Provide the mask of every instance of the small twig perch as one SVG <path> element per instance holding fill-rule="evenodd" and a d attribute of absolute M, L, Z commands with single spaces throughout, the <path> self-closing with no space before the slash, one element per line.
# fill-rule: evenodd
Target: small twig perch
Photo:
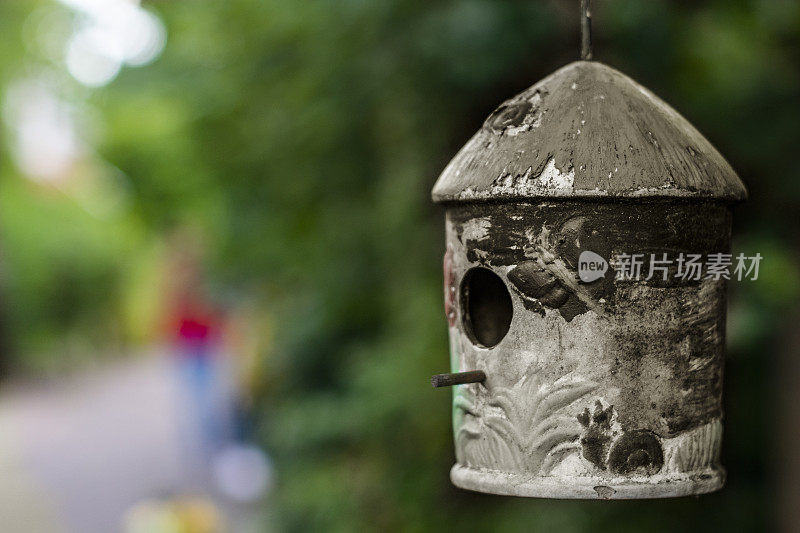
<path fill-rule="evenodd" d="M 480 383 L 486 380 L 485 372 L 477 370 L 479 371 L 469 371 L 456 373 L 440 374 L 432 376 L 431 381 L 432 386 L 436 388 L 456 385 L 470 383 Z"/>

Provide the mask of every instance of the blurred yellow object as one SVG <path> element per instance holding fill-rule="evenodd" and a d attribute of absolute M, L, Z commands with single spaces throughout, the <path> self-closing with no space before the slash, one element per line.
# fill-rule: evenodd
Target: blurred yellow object
<path fill-rule="evenodd" d="M 128 511 L 123 519 L 123 526 L 122 530 L 126 533 L 182 533 L 181 525 L 177 516 L 162 502 L 154 500 L 146 500 L 137 504 Z"/>
<path fill-rule="evenodd" d="M 218 509 L 212 501 L 204 497 L 195 496 L 191 497 L 180 497 L 170 501 L 162 502 L 154 500 L 148 500 L 138 503 L 127 512 L 123 521 L 123 532 L 128 533 L 223 533 L 222 521 Z"/>
<path fill-rule="evenodd" d="M 171 507 L 172 511 L 177 517 L 180 524 L 180 533 L 221 533 L 223 530 L 219 511 L 213 502 L 207 498 L 199 497 L 188 497 L 178 499 L 172 502 Z"/>

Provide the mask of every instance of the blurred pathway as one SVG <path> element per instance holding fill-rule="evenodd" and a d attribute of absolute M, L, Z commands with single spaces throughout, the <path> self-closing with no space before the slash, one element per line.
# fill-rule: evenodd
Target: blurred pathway
<path fill-rule="evenodd" d="M 199 475 L 186 465 L 193 463 L 182 448 L 178 432 L 179 403 L 176 383 L 168 357 L 163 354 L 151 354 L 116 362 L 106 368 L 54 383 L 19 386 L 0 393 L 0 530 L 4 533 L 43 533 L 58 532 L 103 533 L 119 531 L 122 517 L 133 504 L 147 498 L 158 498 L 202 488 L 198 484 Z"/>
<path fill-rule="evenodd" d="M 17 433 L 12 422 L 13 412 L 5 402 L 0 402 L 0 529 L 11 533 L 20 532 L 59 532 L 64 530 L 58 524 L 57 515 L 46 492 L 37 485 L 23 465 L 21 446 L 17 439 Z"/>

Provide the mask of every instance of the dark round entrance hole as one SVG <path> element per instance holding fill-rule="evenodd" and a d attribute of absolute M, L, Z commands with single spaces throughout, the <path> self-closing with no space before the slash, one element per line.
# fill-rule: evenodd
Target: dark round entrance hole
<path fill-rule="evenodd" d="M 465 330 L 473 343 L 486 347 L 492 347 L 499 343 L 508 332 L 513 314 L 513 308 L 511 298 L 506 286 L 500 277 L 491 270 L 481 267 L 469 269 L 461 283 L 461 306 L 464 311 L 463 316 Z"/>

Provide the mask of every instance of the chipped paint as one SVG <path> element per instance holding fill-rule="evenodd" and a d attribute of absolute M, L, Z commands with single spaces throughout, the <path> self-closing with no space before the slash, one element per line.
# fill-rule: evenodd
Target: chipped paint
<path fill-rule="evenodd" d="M 620 72 L 596 62 L 576 62 L 565 67 L 501 105 L 444 170 L 433 190 L 433 200 L 440 202 L 489 200 L 497 198 L 600 197 L 687 197 L 736 201 L 746 198 L 746 190 L 735 172 L 719 153 L 693 126 L 659 98 Z M 547 178 L 554 170 L 559 171 L 553 184 Z"/>
<path fill-rule="evenodd" d="M 493 183 L 491 189 L 483 194 L 475 194 L 473 190 L 464 191 L 474 197 L 515 197 L 528 196 L 539 190 L 558 190 L 560 195 L 567 195 L 572 193 L 575 173 L 573 168 L 564 173 L 556 167 L 554 159 L 550 159 L 539 174 L 535 175 L 531 166 L 522 174 L 515 175 L 510 173 L 502 172 Z"/>
<path fill-rule="evenodd" d="M 555 165 L 555 159 L 551 157 L 538 179 L 539 186 L 546 188 L 554 188 L 572 191 L 575 175 L 574 169 L 570 168 L 568 172 L 561 172 Z"/>
<path fill-rule="evenodd" d="M 491 219 L 484 217 L 482 218 L 475 218 L 465 222 L 462 227 L 461 238 L 465 241 L 482 241 L 489 237 L 489 230 L 491 227 Z"/>

